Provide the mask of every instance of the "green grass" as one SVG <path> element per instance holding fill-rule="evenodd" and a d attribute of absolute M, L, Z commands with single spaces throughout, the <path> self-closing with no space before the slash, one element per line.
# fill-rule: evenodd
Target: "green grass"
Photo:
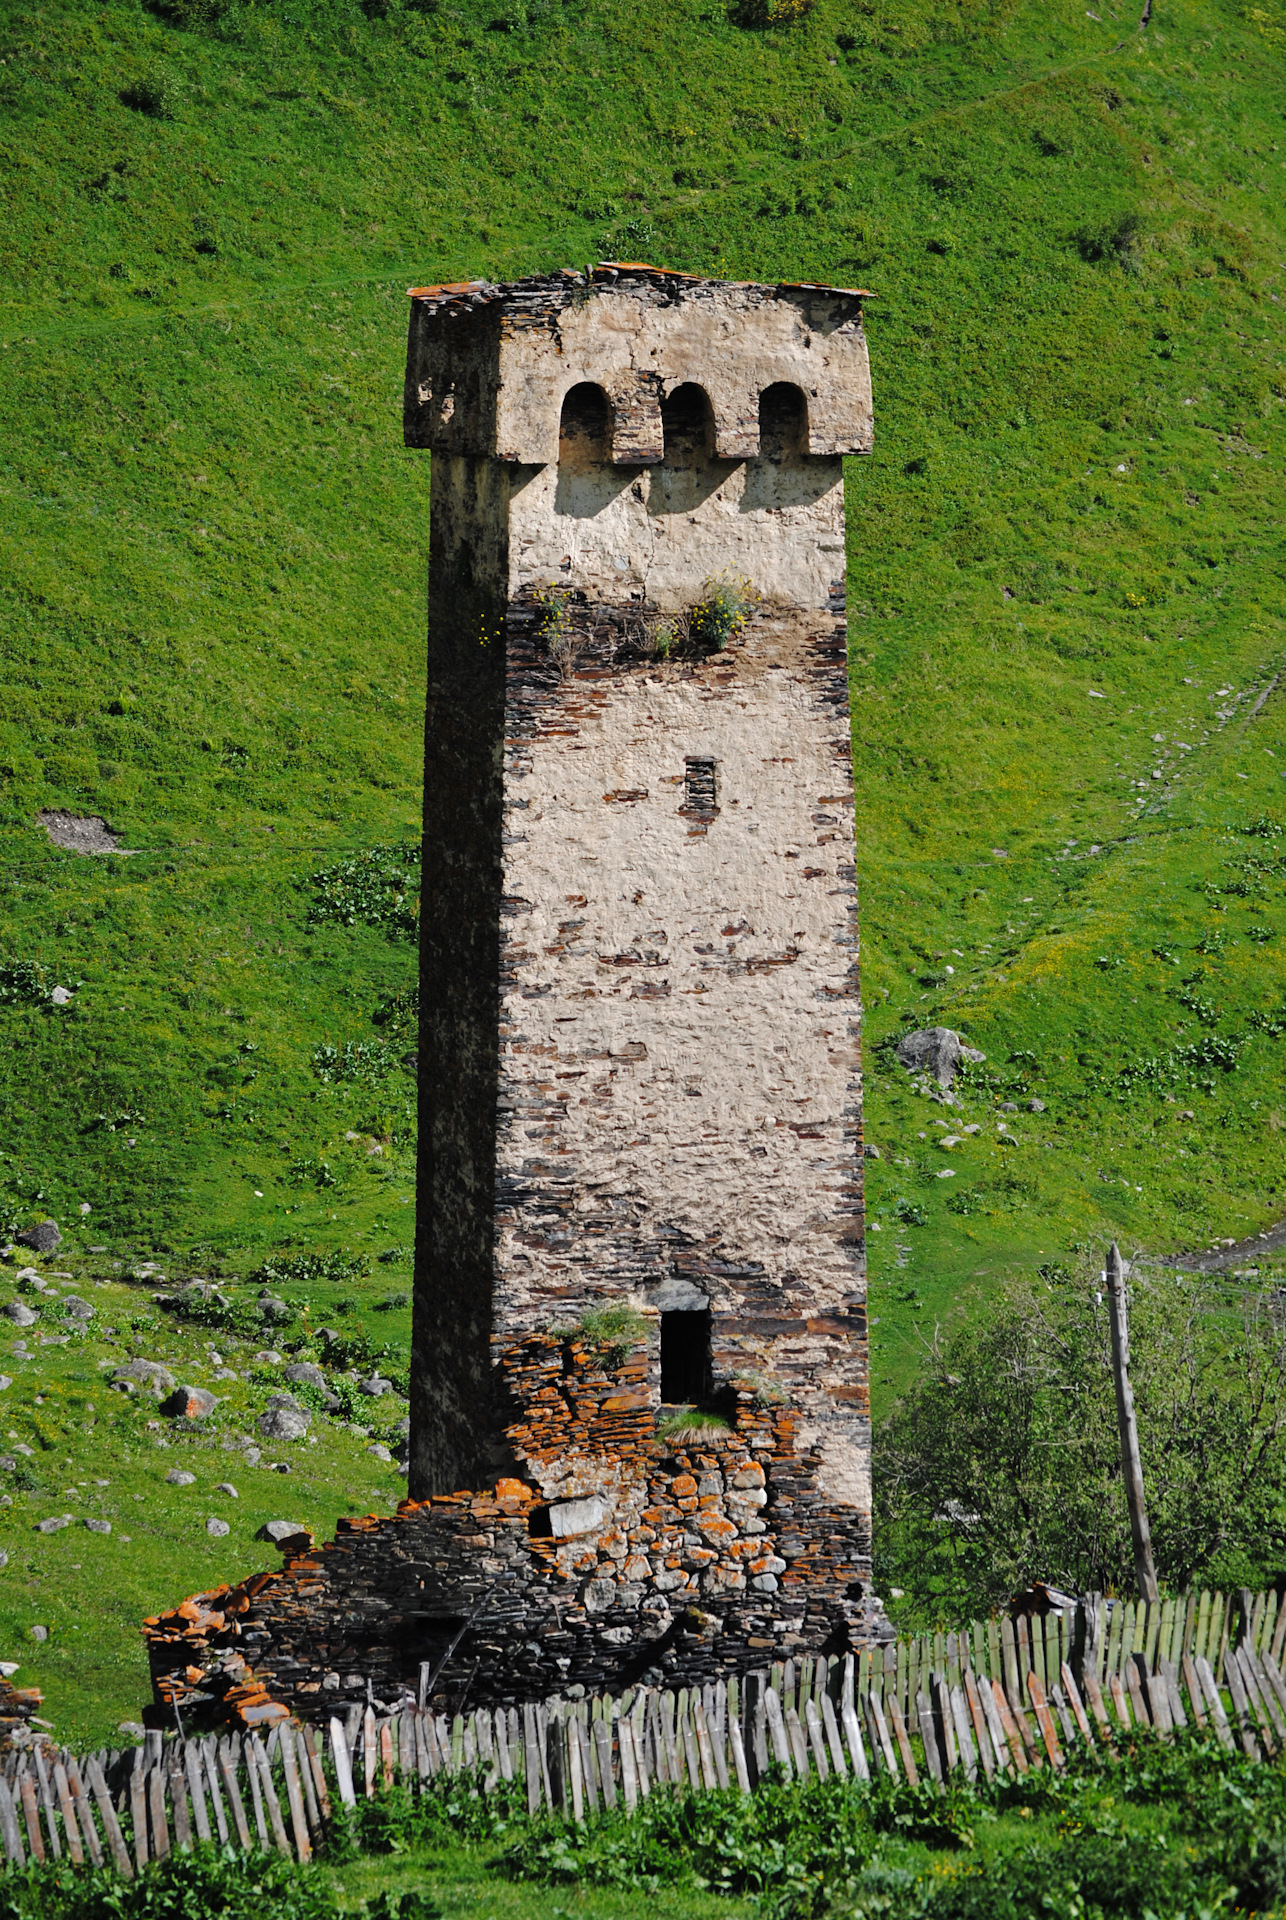
<path fill-rule="evenodd" d="M 1282 691 L 1249 711 L 1282 662 L 1284 9 L 1160 0 L 1150 22 L 1065 0 L 824 0 L 792 31 L 747 31 L 709 0 L 672 0 L 643 18 L 617 0 L 464 0 L 429 11 L 397 4 L 48 2 L 7 8 L 0 34 L 1 249 L 0 958 L 77 989 L 71 1006 L 0 1000 L 0 1208 L 14 1220 L 56 1215 L 69 1237 L 61 1267 L 160 1251 L 171 1272 L 247 1273 L 270 1253 L 365 1255 L 372 1270 L 353 1290 L 370 1336 L 405 1343 L 404 1268 L 372 1263 L 412 1239 L 411 944 L 397 920 L 317 921 L 314 873 L 417 834 L 429 462 L 398 444 L 406 285 L 480 274 L 511 275 L 615 253 L 720 273 L 869 284 L 877 451 L 849 469 L 849 574 L 867 1017 L 875 1398 L 887 1407 L 933 1321 L 995 1275 L 1116 1236 L 1157 1254 L 1259 1230 L 1282 1213 L 1283 1041 L 1250 1021 L 1281 1007 L 1282 870 L 1255 878 L 1260 894 L 1207 894 L 1275 845 L 1237 830 L 1286 809 Z M 200 1584 L 207 1547 L 161 1528 L 107 1602 L 87 1549 L 73 1578 L 65 1534 L 23 1549 L 9 1517 L 0 1616 L 16 1635 L 21 1559 L 124 1676 L 130 1622 Z M 982 1128 L 949 1153 L 880 1041 L 931 1019 L 962 1026 L 1001 1080 L 975 1082 L 950 1118 Z M 1120 1068 L 1212 1035 L 1243 1040 L 1234 1068 L 1116 1093 Z M 34 817 L 42 807 L 102 813 L 134 853 L 93 860 L 51 849 Z M 90 1710 L 90 1668 L 65 1637 L 32 1658 L 61 1722 Z M 325 1483 L 334 1509 L 367 1499 L 356 1442 Z M 83 1478 L 96 1444 L 69 1415 L 55 1445 Z M 1009 1115 L 1017 1145 L 996 1143 L 996 1100 L 1022 1092 L 1048 1111 Z M 253 1563 L 229 1539 L 214 1557 L 229 1574 Z M 319 1321 L 339 1291 L 302 1283 Z"/>

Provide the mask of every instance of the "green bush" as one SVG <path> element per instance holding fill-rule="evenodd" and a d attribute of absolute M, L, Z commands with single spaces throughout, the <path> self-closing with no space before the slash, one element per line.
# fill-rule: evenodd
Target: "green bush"
<path fill-rule="evenodd" d="M 1127 1590 L 1133 1583 L 1133 1554 L 1123 1490 L 1106 1305 L 1094 1274 L 1049 1263 L 1043 1283 L 1012 1283 L 998 1298 L 936 1335 L 919 1376 L 875 1435 L 876 1553 L 881 1581 L 905 1589 L 900 1615 L 929 1622 L 977 1617 L 1038 1576 L 1070 1591 Z M 1160 1579 L 1177 1591 L 1199 1582 L 1257 1585 L 1279 1566 L 1286 1502 L 1286 1462 L 1278 1438 L 1286 1419 L 1286 1328 L 1276 1299 L 1224 1291 L 1204 1278 L 1143 1276 L 1131 1275 L 1133 1377 L 1153 1544 Z"/>
<path fill-rule="evenodd" d="M 418 923 L 418 888 L 419 846 L 411 843 L 371 847 L 314 873 L 307 884 L 314 894 L 308 917 L 311 924 L 335 923 L 350 926 L 360 924 L 383 929 L 394 939 L 416 939 Z"/>

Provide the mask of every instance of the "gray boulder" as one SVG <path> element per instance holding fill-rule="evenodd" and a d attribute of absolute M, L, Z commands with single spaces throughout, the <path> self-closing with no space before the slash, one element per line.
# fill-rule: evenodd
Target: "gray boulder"
<path fill-rule="evenodd" d="M 85 1522 L 85 1527 L 89 1530 L 101 1535 L 109 1535 L 112 1530 L 111 1522 L 99 1519 L 89 1518 Z"/>
<path fill-rule="evenodd" d="M 257 1425 L 262 1436 L 270 1440 L 298 1442 L 307 1435 L 310 1419 L 309 1414 L 292 1404 L 270 1406 L 259 1419 Z"/>
<path fill-rule="evenodd" d="M 210 1517 L 205 1524 L 205 1530 L 210 1537 L 224 1537 L 230 1532 L 230 1526 L 228 1522 L 218 1517 Z"/>
<path fill-rule="evenodd" d="M 980 1063 L 987 1058 L 983 1053 L 967 1045 L 955 1031 L 941 1026 L 905 1034 L 896 1047 L 898 1060 L 908 1071 L 931 1074 L 945 1090 L 951 1086 L 961 1061 Z"/>
<path fill-rule="evenodd" d="M 192 1472 L 176 1468 L 167 1471 L 165 1478 L 168 1484 L 179 1486 L 187 1486 L 195 1483 L 196 1477 Z"/>
<path fill-rule="evenodd" d="M 136 1358 L 116 1369 L 113 1375 L 113 1381 L 134 1384 L 147 1387 L 159 1396 L 173 1391 L 176 1385 L 175 1377 L 169 1369 L 158 1363 Z"/>
<path fill-rule="evenodd" d="M 377 1375 L 373 1375 L 369 1378 L 359 1382 L 359 1391 L 366 1395 L 373 1397 L 378 1397 L 395 1392 L 392 1382 Z"/>
<path fill-rule="evenodd" d="M 32 1325 L 38 1317 L 36 1312 L 21 1301 L 12 1301 L 3 1308 L 4 1315 L 16 1326 L 23 1327 Z"/>
<path fill-rule="evenodd" d="M 322 1392 L 326 1391 L 325 1377 L 319 1367 L 310 1362 L 298 1362 L 284 1368 L 284 1378 L 292 1383 L 308 1385 Z"/>
<path fill-rule="evenodd" d="M 209 1390 L 182 1384 L 162 1402 L 160 1411 L 171 1418 L 200 1419 L 208 1417 L 218 1405 L 218 1398 Z"/>
<path fill-rule="evenodd" d="M 43 1534 L 50 1534 L 70 1526 L 72 1522 L 72 1516 L 68 1515 L 61 1516 L 51 1516 L 36 1523 L 35 1529 Z"/>
<path fill-rule="evenodd" d="M 293 1318 L 293 1311 L 283 1299 L 272 1295 L 265 1290 L 258 1297 L 256 1304 L 261 1319 L 266 1323 L 289 1323 Z"/>
<path fill-rule="evenodd" d="M 38 1252 L 47 1253 L 54 1251 L 61 1243 L 62 1237 L 59 1229 L 54 1221 L 47 1220 L 32 1227 L 18 1231 L 13 1237 L 16 1242 Z"/>
<path fill-rule="evenodd" d="M 286 1541 L 300 1538 L 307 1539 L 311 1544 L 312 1534 L 299 1523 L 282 1520 L 277 1520 L 263 1524 L 255 1535 L 254 1539 L 279 1545 Z"/>
<path fill-rule="evenodd" d="M 86 1321 L 94 1316 L 94 1310 L 92 1305 L 78 1296 L 68 1295 L 63 1298 L 63 1314 L 76 1319 Z"/>

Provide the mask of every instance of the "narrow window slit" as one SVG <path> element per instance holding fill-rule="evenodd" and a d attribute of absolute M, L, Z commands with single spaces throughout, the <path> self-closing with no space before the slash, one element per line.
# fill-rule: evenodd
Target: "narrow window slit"
<path fill-rule="evenodd" d="M 712 1388 L 711 1357 L 711 1311 L 674 1310 L 661 1312 L 661 1401 L 667 1405 L 699 1405 L 709 1398 Z"/>

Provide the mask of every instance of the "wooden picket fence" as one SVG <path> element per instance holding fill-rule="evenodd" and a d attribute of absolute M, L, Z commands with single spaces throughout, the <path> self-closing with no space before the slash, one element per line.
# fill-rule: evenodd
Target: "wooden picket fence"
<path fill-rule="evenodd" d="M 350 1805 L 398 1782 L 417 1793 L 443 1774 L 468 1773 L 484 1794 L 504 1780 L 520 1783 L 530 1814 L 546 1809 L 579 1821 L 603 1808 L 633 1813 L 652 1793 L 730 1788 L 746 1794 L 774 1766 L 787 1778 L 892 1776 L 910 1781 L 962 1782 L 1066 1764 L 1066 1750 L 1080 1740 L 1100 1759 L 1111 1757 L 1137 1724 L 1168 1738 L 1185 1726 L 1256 1759 L 1286 1751 L 1286 1611 L 1275 1594 L 1200 1594 L 1146 1606 L 1089 1596 L 1060 1612 L 988 1619 L 958 1632 L 906 1638 L 856 1656 L 789 1659 L 743 1678 L 670 1692 L 649 1688 L 446 1716 L 408 1703 L 392 1714 L 353 1705 L 323 1731 L 281 1723 L 270 1732 L 186 1738 L 152 1732 L 138 1746 L 80 1756 L 47 1746 L 9 1752 L 0 1768 L 0 1838 L 9 1861 L 61 1859 L 113 1866 L 128 1879 L 152 1861 L 205 1840 L 277 1850 L 306 1862 L 325 1839 L 335 1801 Z"/>

